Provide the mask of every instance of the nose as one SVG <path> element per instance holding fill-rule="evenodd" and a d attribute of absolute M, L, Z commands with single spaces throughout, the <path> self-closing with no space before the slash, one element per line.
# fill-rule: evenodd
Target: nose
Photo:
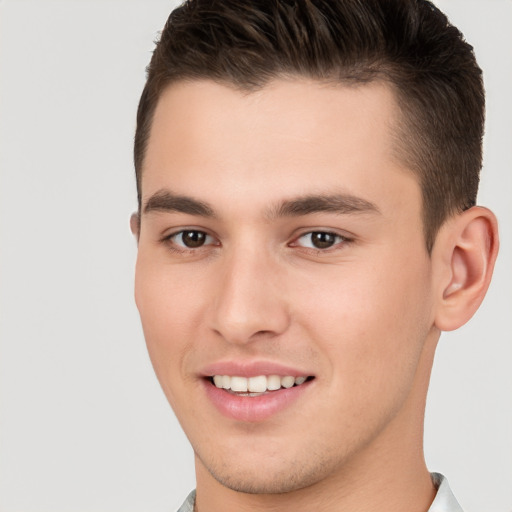
<path fill-rule="evenodd" d="M 289 316 L 282 273 L 277 262 L 273 260 L 272 255 L 266 255 L 257 249 L 249 251 L 239 250 L 223 259 L 218 277 L 218 287 L 214 294 L 214 298 L 212 302 L 212 317 L 211 326 L 214 331 L 228 342 L 235 344 L 245 344 L 263 338 L 267 339 L 275 337 L 285 332 L 289 325 Z"/>

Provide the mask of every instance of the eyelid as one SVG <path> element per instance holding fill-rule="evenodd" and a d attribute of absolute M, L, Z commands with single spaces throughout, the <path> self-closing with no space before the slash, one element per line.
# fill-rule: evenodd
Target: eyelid
<path fill-rule="evenodd" d="M 302 232 L 295 236 L 293 240 L 289 245 L 292 247 L 298 247 L 307 250 L 312 250 L 316 252 L 327 252 L 339 249 L 343 246 L 351 243 L 354 241 L 354 237 L 349 235 L 346 233 L 341 233 L 335 230 L 326 228 L 314 228 Z M 328 234 L 338 238 L 338 240 L 331 246 L 327 248 L 306 247 L 306 246 L 299 244 L 299 240 L 304 237 L 310 235 L 316 233 Z"/>
<path fill-rule="evenodd" d="M 164 235 L 160 238 L 160 242 L 168 245 L 171 250 L 178 252 L 197 252 L 207 247 L 216 246 L 220 245 L 218 238 L 207 230 L 195 227 L 189 227 L 185 226 L 172 230 L 171 232 Z M 208 242 L 196 248 L 189 247 L 176 243 L 175 239 L 177 236 L 187 232 L 197 232 L 202 233 L 208 238 L 213 240 L 213 242 Z"/>

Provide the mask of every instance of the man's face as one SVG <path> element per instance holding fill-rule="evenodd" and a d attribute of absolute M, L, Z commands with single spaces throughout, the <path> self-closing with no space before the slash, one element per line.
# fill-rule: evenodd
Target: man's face
<path fill-rule="evenodd" d="M 437 333 L 433 327 L 431 267 L 423 235 L 420 188 L 412 173 L 401 167 L 394 155 L 393 129 L 398 111 L 391 90 L 380 83 L 355 87 L 324 85 L 315 82 L 281 80 L 249 95 L 209 81 L 176 84 L 164 91 L 156 110 L 143 171 L 143 197 L 136 281 L 136 298 L 150 355 L 160 383 L 194 449 L 198 470 L 231 488 L 247 492 L 273 493 L 298 489 L 381 458 L 400 455 L 401 445 L 421 440 L 422 407 Z"/>

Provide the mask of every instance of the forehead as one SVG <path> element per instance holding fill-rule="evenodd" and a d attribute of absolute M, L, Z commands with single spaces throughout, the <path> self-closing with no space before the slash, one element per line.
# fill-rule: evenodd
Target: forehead
<path fill-rule="evenodd" d="M 322 193 L 331 188 L 360 196 L 378 197 L 397 192 L 393 188 L 397 181 L 413 179 L 411 172 L 403 168 L 394 156 L 394 129 L 399 111 L 392 89 L 382 82 L 354 86 L 336 85 L 304 80 L 276 80 L 259 90 L 248 93 L 210 81 L 180 82 L 172 85 L 163 92 L 155 112 L 144 164 L 142 184 L 143 201 L 163 188 L 169 188 L 178 193 L 233 202 L 235 198 L 277 202 L 284 195 L 303 195 L 307 193 Z"/>

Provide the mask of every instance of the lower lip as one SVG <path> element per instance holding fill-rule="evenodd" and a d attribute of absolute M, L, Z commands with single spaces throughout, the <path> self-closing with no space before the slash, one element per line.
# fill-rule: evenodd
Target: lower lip
<path fill-rule="evenodd" d="M 244 422 L 260 422 L 269 418 L 285 409 L 295 402 L 307 389 L 311 385 L 312 381 L 307 381 L 301 385 L 270 392 L 259 396 L 242 396 L 230 393 L 223 389 L 218 388 L 209 381 L 205 379 L 204 383 L 207 396 L 220 412 L 225 416 L 231 419 Z"/>

